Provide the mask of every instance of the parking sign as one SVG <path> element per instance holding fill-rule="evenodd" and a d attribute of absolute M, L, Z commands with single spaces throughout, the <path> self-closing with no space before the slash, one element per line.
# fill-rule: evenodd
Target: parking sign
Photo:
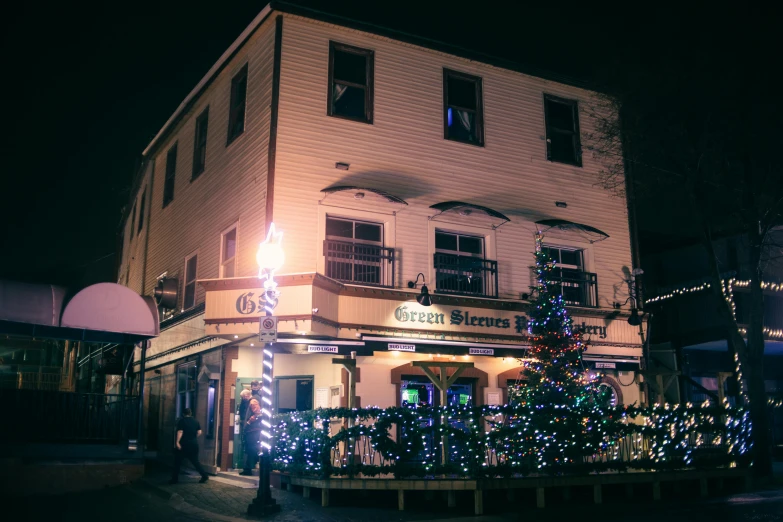
<path fill-rule="evenodd" d="M 259 342 L 277 342 L 277 317 L 271 316 L 269 317 L 261 317 L 259 322 L 260 326 L 259 333 Z"/>

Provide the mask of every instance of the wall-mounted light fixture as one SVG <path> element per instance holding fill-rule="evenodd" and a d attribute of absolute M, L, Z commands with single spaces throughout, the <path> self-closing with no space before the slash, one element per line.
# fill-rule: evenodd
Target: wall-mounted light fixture
<path fill-rule="evenodd" d="M 349 170 L 350 164 L 342 162 L 336 162 L 335 164 L 335 168 L 341 170 Z"/>
<path fill-rule="evenodd" d="M 412 289 L 416 287 L 420 276 L 422 279 L 422 285 L 420 294 L 416 298 L 417 302 L 423 306 L 431 306 L 432 304 L 431 296 L 430 296 L 428 288 L 425 283 L 425 279 L 423 273 L 419 273 L 415 281 L 408 281 L 408 287 Z"/>
<path fill-rule="evenodd" d="M 564 201 L 556 201 L 555 203 L 557 207 L 562 208 L 567 208 L 568 204 Z"/>

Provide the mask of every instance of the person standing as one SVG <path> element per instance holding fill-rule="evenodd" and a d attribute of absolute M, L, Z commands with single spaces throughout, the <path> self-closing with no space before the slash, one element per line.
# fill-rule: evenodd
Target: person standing
<path fill-rule="evenodd" d="M 240 394 L 241 401 L 237 409 L 237 413 L 241 422 L 240 426 L 244 426 L 249 406 L 249 401 L 253 398 L 251 390 L 243 389 Z"/>
<path fill-rule="evenodd" d="M 252 476 L 252 471 L 259 459 L 262 412 L 259 402 L 255 399 L 251 399 L 249 405 L 248 419 L 245 423 L 243 432 L 245 459 L 243 471 L 239 475 Z"/>
<path fill-rule="evenodd" d="M 175 461 L 173 473 L 170 483 L 175 484 L 178 482 L 179 474 L 183 458 L 187 458 L 192 464 L 201 477 L 200 483 L 206 483 L 209 477 L 199 462 L 198 457 L 199 450 L 197 438 L 202 432 L 199 422 L 193 418 L 191 408 L 186 408 L 183 413 L 183 417 L 178 422 L 176 430 L 176 438 Z"/>
<path fill-rule="evenodd" d="M 259 403 L 260 405 L 261 399 L 261 383 L 257 380 L 253 380 L 251 383 L 251 389 L 252 399 L 256 399 Z"/>

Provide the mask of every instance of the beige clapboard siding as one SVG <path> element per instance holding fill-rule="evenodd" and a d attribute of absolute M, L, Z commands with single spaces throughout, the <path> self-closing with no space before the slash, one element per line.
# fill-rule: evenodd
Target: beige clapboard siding
<path fill-rule="evenodd" d="M 264 233 L 266 183 L 272 67 L 274 44 L 274 20 L 264 23 L 232 60 L 162 144 L 155 157 L 155 177 L 145 293 L 151 293 L 158 275 L 166 271 L 171 276 L 184 278 L 184 257 L 198 251 L 198 278 L 216 278 L 219 274 L 220 234 L 234 223 L 239 222 L 237 276 L 250 275 L 255 271 L 255 250 Z M 246 62 L 248 66 L 247 102 L 244 133 L 226 147 L 231 79 Z M 191 181 L 192 173 L 195 120 L 208 104 L 209 110 L 206 169 L 196 180 Z M 178 152 L 174 199 L 166 208 L 162 208 L 166 155 L 169 148 L 178 141 Z M 197 286 L 197 302 L 203 302 L 204 290 Z"/>
<path fill-rule="evenodd" d="M 133 202 L 131 202 L 131 209 L 124 225 L 124 232 L 122 254 L 118 277 L 120 283 L 125 285 L 125 274 L 128 273 L 128 287 L 143 295 L 143 260 L 146 237 L 149 231 L 149 214 L 150 196 L 149 181 L 151 170 L 151 165 L 146 165 L 142 174 L 143 180 L 135 198 L 136 212 L 135 219 L 132 223 L 133 213 Z M 141 193 L 146 190 L 144 226 L 142 230 L 138 232 L 138 223 L 140 211 Z M 133 230 L 133 237 L 131 238 L 131 230 Z"/>
<path fill-rule="evenodd" d="M 511 297 L 527 291 L 531 281 L 528 266 L 532 264 L 534 220 L 555 217 L 588 224 L 606 231 L 612 237 L 592 246 L 594 265 L 590 268 L 598 274 L 601 306 L 609 306 L 617 297 L 623 266 L 630 266 L 630 246 L 625 203 L 595 185 L 601 167 L 586 150 L 583 169 L 546 162 L 543 96 L 545 92 L 580 100 L 580 122 L 583 135 L 593 130 L 585 108 L 592 100 L 589 92 L 477 63 L 360 32 L 286 15 L 282 56 L 280 110 L 274 209 L 276 223 L 286 232 L 286 272 L 313 272 L 322 253 L 317 236 L 318 201 L 322 198 L 321 189 L 339 183 L 364 185 L 385 189 L 406 199 L 410 205 L 396 215 L 396 241 L 402 267 L 398 285 L 432 266 L 427 238 L 429 206 L 440 201 L 463 200 L 491 207 L 509 215 L 513 221 L 495 231 L 501 294 Z M 373 126 L 326 116 L 328 45 L 329 39 L 375 50 L 375 101 Z M 486 147 L 479 147 L 443 140 L 442 69 L 446 67 L 483 77 Z M 351 163 L 349 172 L 334 169 L 336 161 Z M 555 208 L 556 199 L 568 201 L 567 209 Z"/>

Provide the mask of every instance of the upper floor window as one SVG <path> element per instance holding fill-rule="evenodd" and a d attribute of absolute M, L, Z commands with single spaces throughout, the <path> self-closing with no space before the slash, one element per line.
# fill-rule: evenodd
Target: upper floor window
<path fill-rule="evenodd" d="M 236 261 L 237 239 L 237 228 L 233 227 L 228 231 L 222 234 L 221 239 L 221 246 L 220 277 L 225 278 L 231 278 L 236 276 Z"/>
<path fill-rule="evenodd" d="M 194 150 L 193 165 L 192 180 L 197 178 L 205 169 L 208 121 L 209 106 L 197 117 L 196 122 L 194 140 Z"/>
<path fill-rule="evenodd" d="M 165 207 L 173 200 L 174 194 L 176 170 L 178 145 L 176 142 L 169 150 L 167 154 L 166 161 L 163 200 L 163 207 Z"/>
<path fill-rule="evenodd" d="M 443 89 L 444 109 L 444 135 L 446 139 L 465 142 L 480 145 L 484 145 L 483 128 L 482 78 L 450 70 L 444 69 Z"/>
<path fill-rule="evenodd" d="M 146 198 L 146 186 L 142 192 L 139 208 L 138 232 L 140 233 L 143 228 L 144 222 L 144 218 Z"/>
<path fill-rule="evenodd" d="M 553 281 L 559 288 L 566 305 L 583 306 L 597 306 L 597 279 L 596 274 L 585 271 L 584 251 L 580 249 L 552 246 L 545 246 L 543 250 L 555 263 L 551 277 Z"/>
<path fill-rule="evenodd" d="M 435 230 L 435 249 L 434 264 L 436 280 L 436 291 L 446 293 L 453 293 L 497 297 L 497 262 L 485 259 L 485 242 L 483 237 L 445 231 Z"/>
<path fill-rule="evenodd" d="M 196 294 L 197 268 L 197 255 L 194 254 L 186 258 L 185 265 L 184 291 L 183 304 L 183 309 L 188 309 L 195 306 Z"/>
<path fill-rule="evenodd" d="M 337 280 L 361 284 L 384 286 L 394 286 L 394 249 L 384 247 L 383 238 L 383 224 L 343 218 L 327 217 L 324 248 L 326 276 Z"/>
<path fill-rule="evenodd" d="M 546 94 L 545 99 L 546 138 L 547 146 L 547 159 L 554 162 L 564 163 L 578 166 L 582 166 L 579 123 L 578 118 L 578 106 L 576 100 L 570 100 Z"/>
<path fill-rule="evenodd" d="M 247 63 L 233 78 L 231 82 L 228 131 L 227 145 L 244 132 L 245 124 L 245 117 L 247 86 L 248 68 Z"/>
<path fill-rule="evenodd" d="M 134 200 L 134 204 L 132 210 L 132 214 L 130 222 L 130 234 L 129 236 L 131 240 L 134 236 L 134 232 L 136 224 L 136 203 Z"/>
<path fill-rule="evenodd" d="M 362 49 L 330 41 L 329 68 L 328 115 L 342 117 L 372 124 L 373 118 L 373 73 L 374 51 Z"/>

